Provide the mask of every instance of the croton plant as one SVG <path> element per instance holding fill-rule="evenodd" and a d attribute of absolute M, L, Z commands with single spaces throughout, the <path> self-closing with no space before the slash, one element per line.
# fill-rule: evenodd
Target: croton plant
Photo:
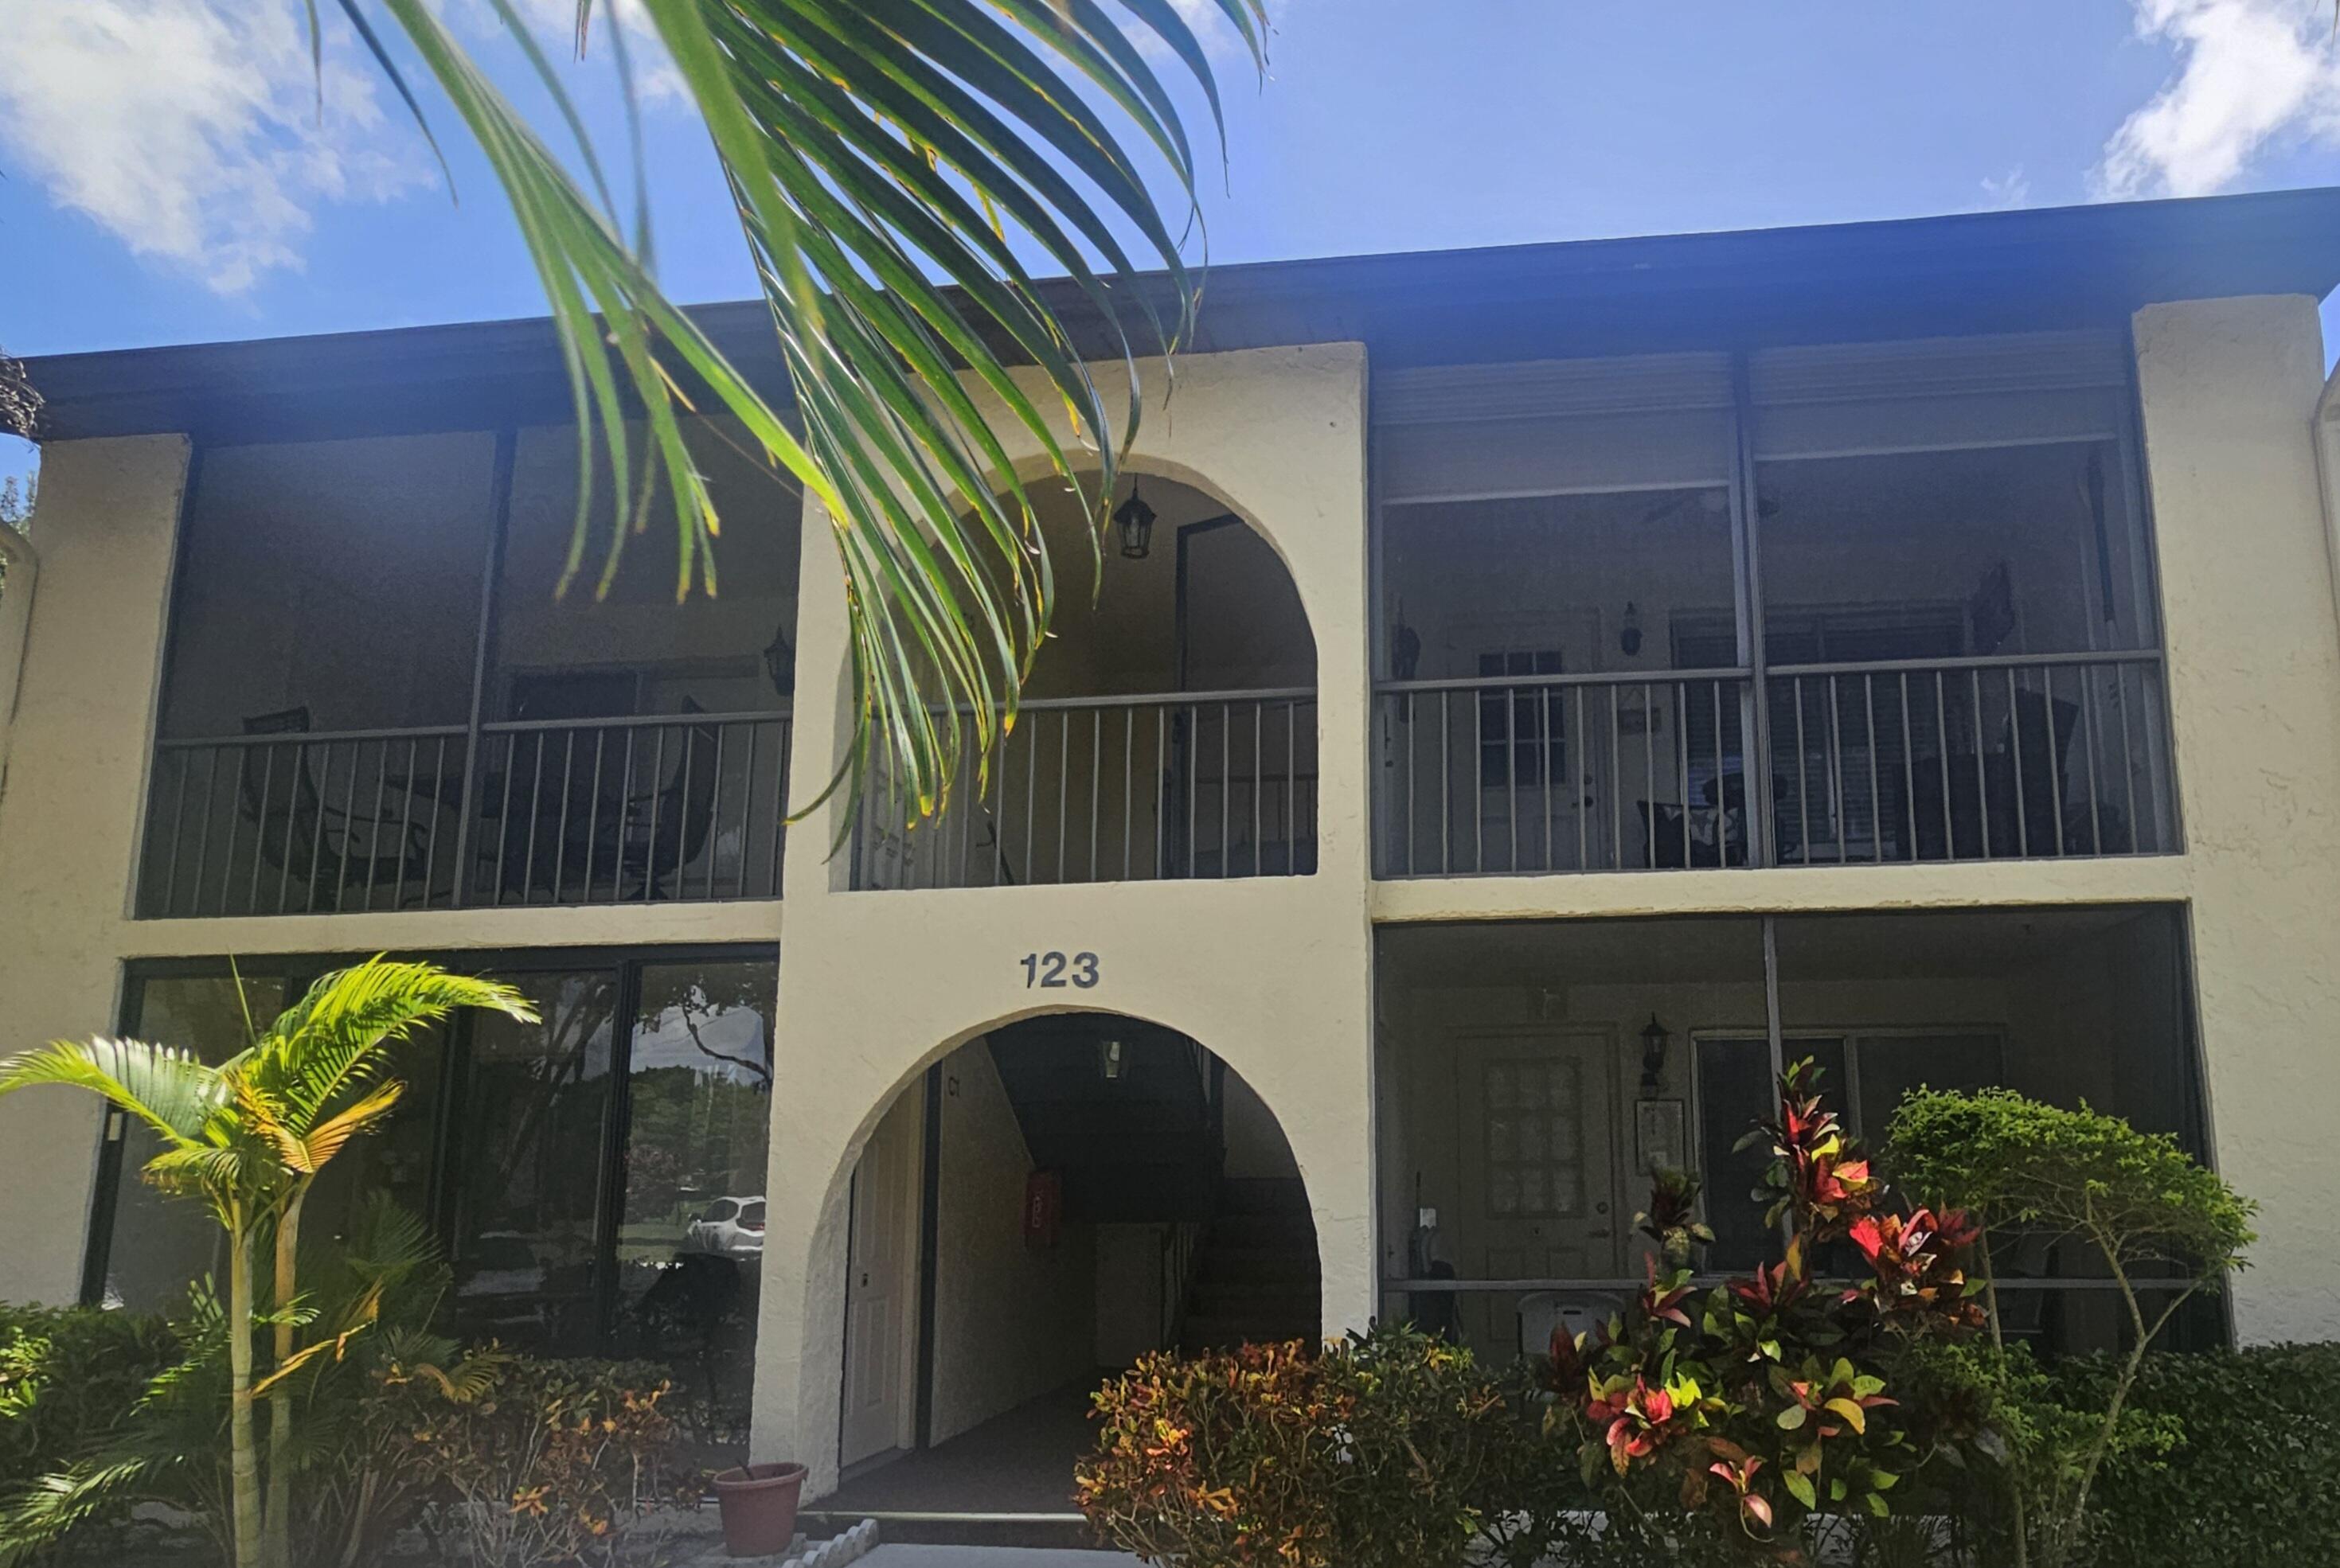
<path fill-rule="evenodd" d="M 1681 1171 L 1661 1171 L 1637 1226 L 1652 1243 L 1645 1284 L 1624 1312 L 1588 1334 L 1556 1333 L 1551 1351 L 1556 1396 L 1548 1419 L 1556 1435 L 1574 1437 L 1585 1479 L 1618 1507 L 1724 1511 L 1754 1554 L 1789 1563 L 1800 1559 L 1810 1514 L 1890 1513 L 1888 1496 L 1915 1456 L 1882 1368 L 1897 1341 L 1971 1333 L 1984 1319 L 1958 1258 L 1978 1233 L 1964 1215 L 1899 1208 L 1818 1089 L 1819 1070 L 1806 1060 L 1782 1076 L 1777 1108 L 1740 1145 L 1769 1148 L 1771 1160 L 1754 1198 L 1783 1240 L 1778 1258 L 1701 1293 L 1691 1260 L 1714 1236 L 1697 1218 L 1699 1182 Z M 1812 1263 L 1820 1255 L 1859 1257 L 1867 1276 L 1824 1283 Z"/>

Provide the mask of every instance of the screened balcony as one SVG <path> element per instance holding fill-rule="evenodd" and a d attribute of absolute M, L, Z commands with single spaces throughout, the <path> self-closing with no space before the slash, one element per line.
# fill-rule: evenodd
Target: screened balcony
<path fill-rule="evenodd" d="M 1102 594 L 1088 594 L 1086 521 L 1068 492 L 1035 497 L 1064 591 L 1015 726 L 979 780 L 971 767 L 942 813 L 921 822 L 897 791 L 882 759 L 871 767 L 858 808 L 855 886 L 869 889 L 946 888 L 1306 875 L 1316 869 L 1317 753 L 1314 643 L 1294 585 L 1268 541 L 1198 488 L 1143 476 L 1136 487 L 1155 518 L 1142 555 L 1126 554 L 1118 533 L 1106 538 Z M 960 715 L 968 756 L 977 754 L 970 718 Z"/>
<path fill-rule="evenodd" d="M 737 431 L 702 421 L 689 435 L 724 519 L 718 593 L 676 601 L 676 545 L 662 519 L 634 538 L 603 594 L 596 553 L 570 594 L 555 598 L 575 506 L 575 444 L 566 427 L 203 449 L 185 508 L 135 909 L 147 919 L 778 897 L 790 744 L 798 507 L 795 491 L 753 459 Z M 612 502 L 603 474 L 589 547 L 605 547 Z"/>
<path fill-rule="evenodd" d="M 1376 384 L 1378 871 L 1393 877 L 2054 858 L 2169 853 L 2178 847 L 2150 551 L 2135 474 L 2125 362 L 2114 340 L 2061 335 L 1396 372 Z"/>

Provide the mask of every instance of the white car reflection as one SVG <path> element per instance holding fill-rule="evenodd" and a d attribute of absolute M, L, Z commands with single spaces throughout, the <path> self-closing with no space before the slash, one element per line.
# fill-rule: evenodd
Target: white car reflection
<path fill-rule="evenodd" d="M 763 1247 L 766 1220 L 766 1198 L 761 1195 L 744 1197 L 723 1196 L 714 1199 L 687 1228 L 683 1241 L 684 1250 L 736 1258 L 759 1258 Z"/>

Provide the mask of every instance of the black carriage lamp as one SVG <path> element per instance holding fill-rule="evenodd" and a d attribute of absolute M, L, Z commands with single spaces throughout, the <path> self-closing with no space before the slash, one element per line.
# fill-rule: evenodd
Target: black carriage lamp
<path fill-rule="evenodd" d="M 1150 537 L 1157 513 L 1141 498 L 1136 481 L 1133 478 L 1131 497 L 1113 512 L 1112 517 L 1120 537 L 1120 553 L 1126 559 L 1145 559 L 1150 553 Z"/>
<path fill-rule="evenodd" d="M 1656 1092 L 1661 1087 L 1671 1036 L 1653 1012 L 1648 1025 L 1640 1032 L 1642 1042 L 1642 1066 L 1641 1087 L 1645 1092 Z"/>

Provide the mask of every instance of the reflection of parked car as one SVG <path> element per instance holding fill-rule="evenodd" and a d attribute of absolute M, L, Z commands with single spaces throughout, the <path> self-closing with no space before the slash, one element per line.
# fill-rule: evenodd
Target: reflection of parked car
<path fill-rule="evenodd" d="M 759 1257 L 763 1245 L 766 1218 L 766 1198 L 761 1197 L 721 1197 L 714 1200 L 687 1228 L 684 1238 L 684 1250 L 709 1253 L 732 1257 Z"/>

